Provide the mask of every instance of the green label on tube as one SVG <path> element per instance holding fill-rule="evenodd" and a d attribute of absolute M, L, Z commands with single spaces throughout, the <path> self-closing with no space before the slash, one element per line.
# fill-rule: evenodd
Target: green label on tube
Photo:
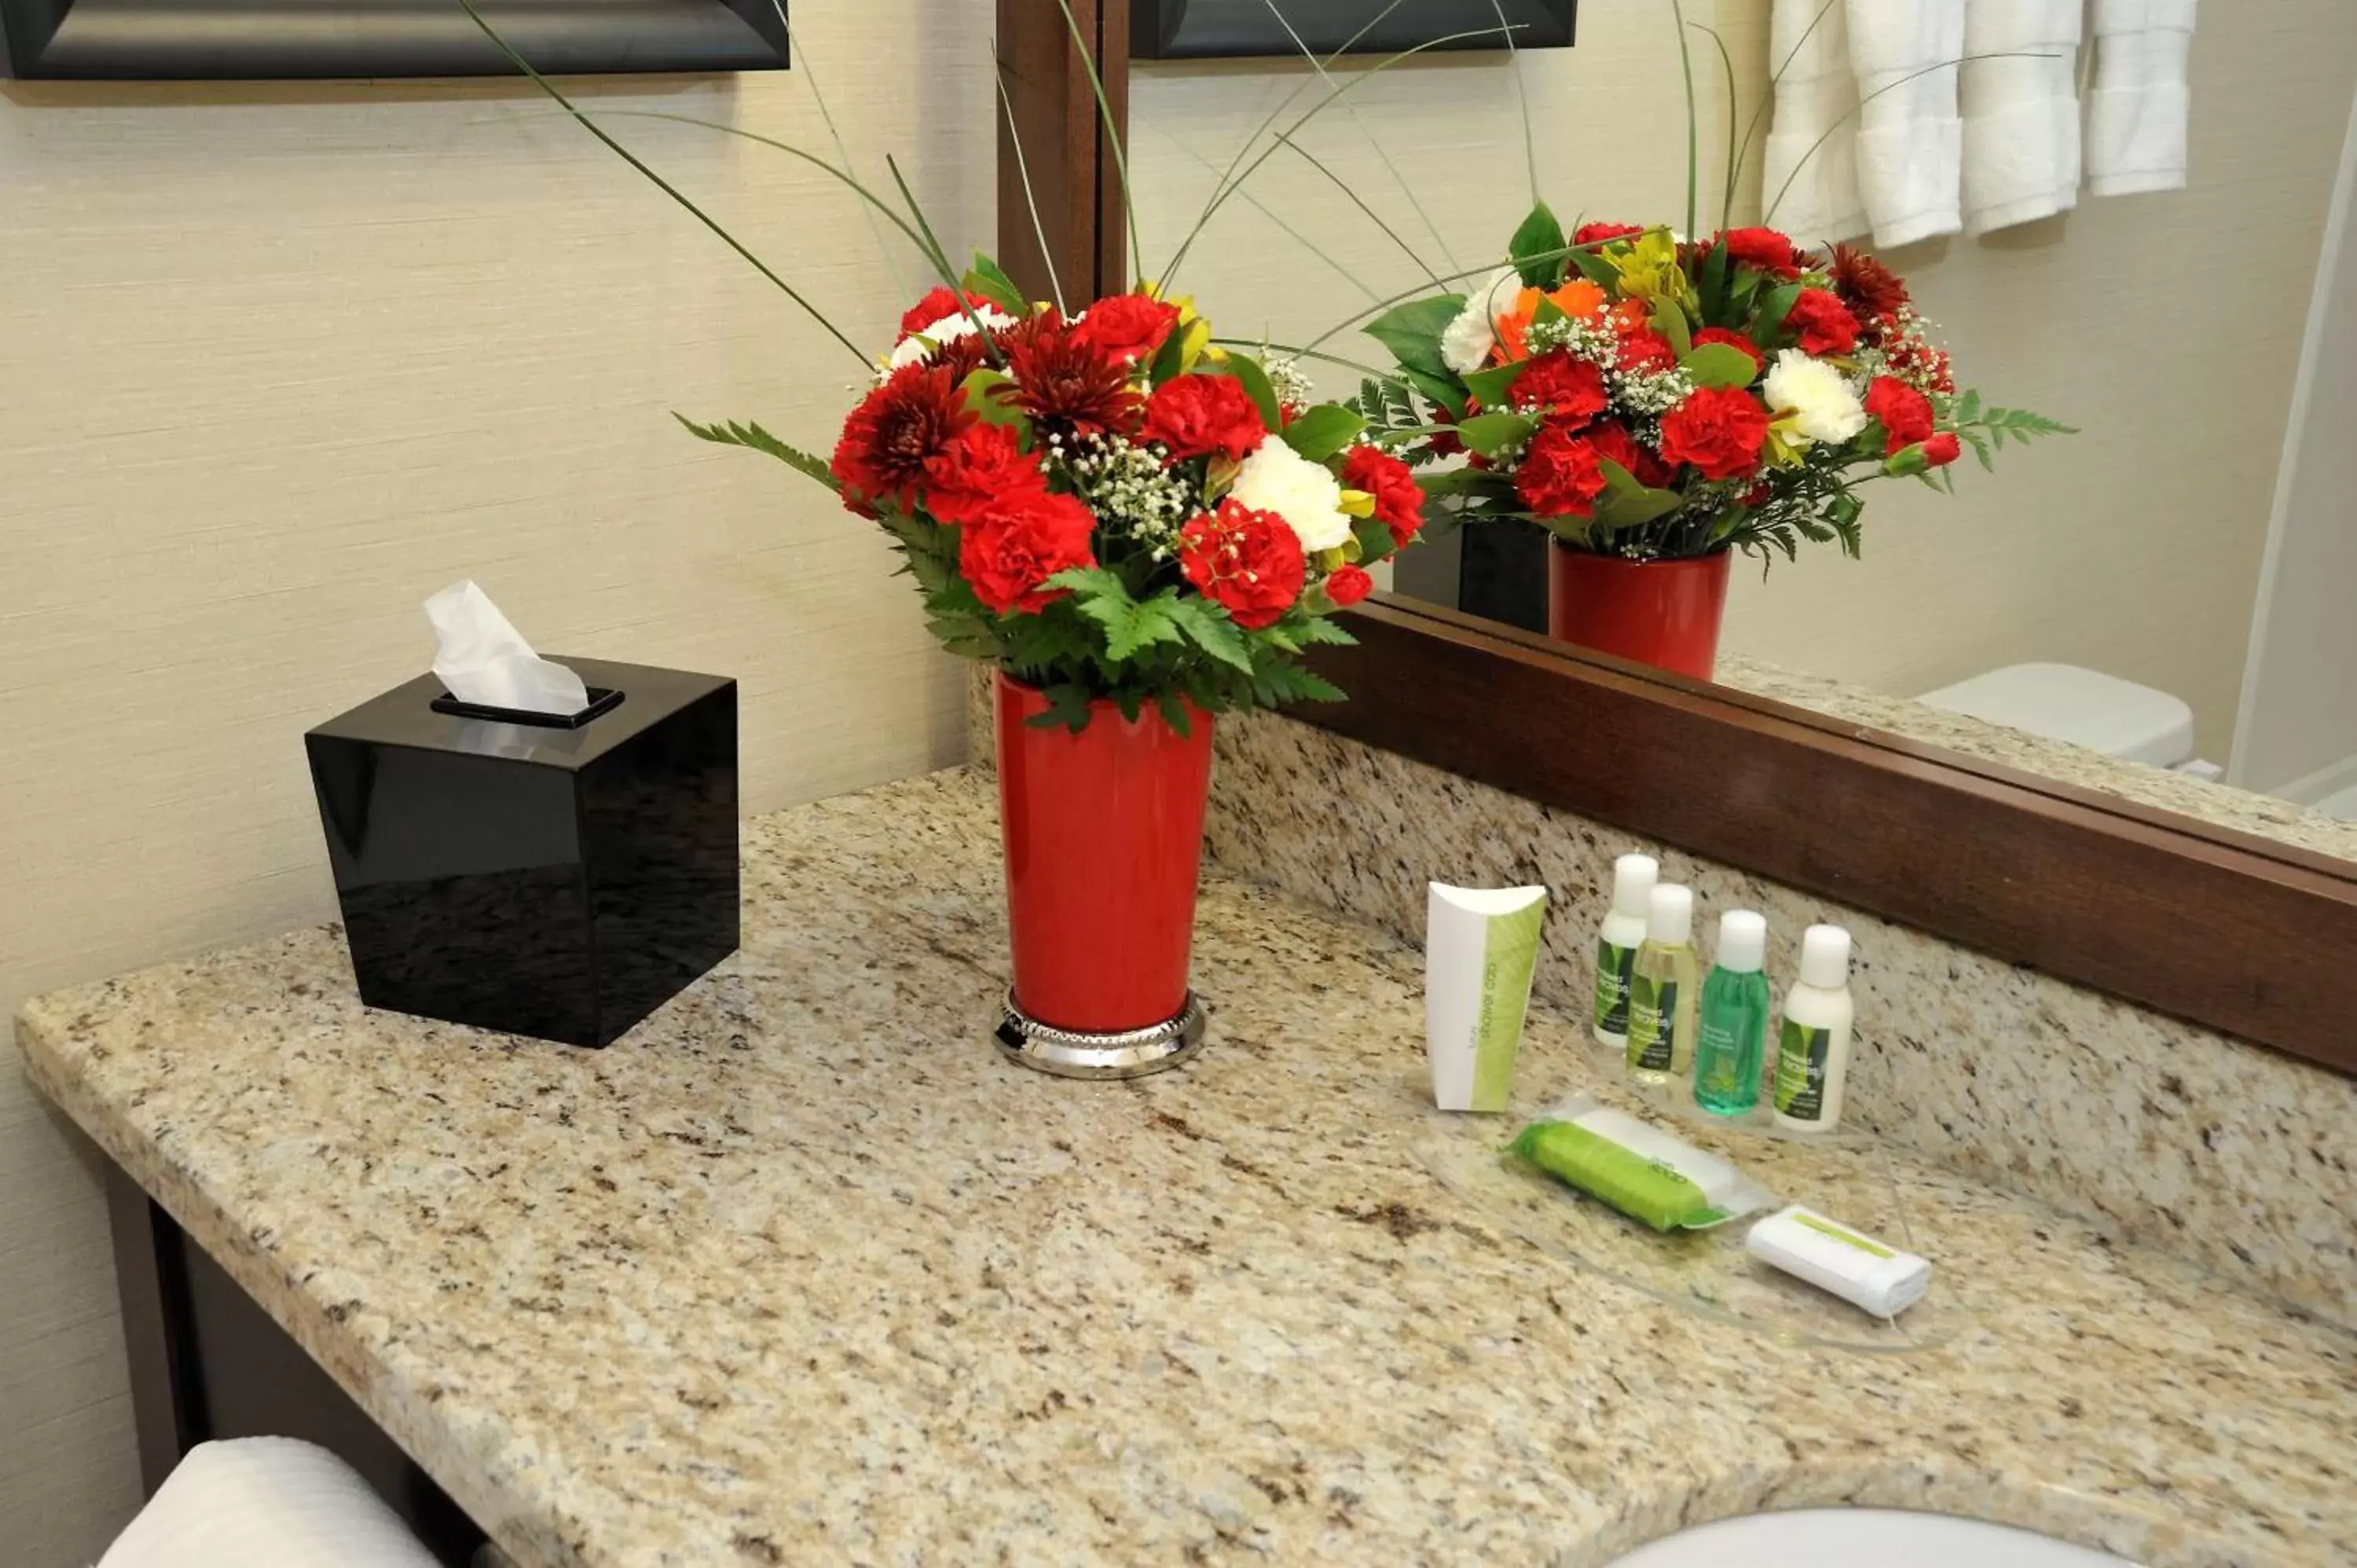
<path fill-rule="evenodd" d="M 1641 975 L 1631 976 L 1631 1004 L 1628 1035 L 1628 1065 L 1633 1069 L 1666 1072 L 1672 1069 L 1674 1056 L 1674 1029 L 1677 1008 L 1678 982 L 1669 979 L 1653 980 Z"/>
<path fill-rule="evenodd" d="M 1782 1021 L 1774 1087 L 1774 1101 L 1777 1111 L 1798 1121 L 1818 1121 L 1824 1116 L 1824 1087 L 1832 1031 L 1824 1027 L 1806 1028 L 1788 1019 Z"/>
<path fill-rule="evenodd" d="M 1523 1026 L 1544 916 L 1544 899 L 1536 897 L 1525 909 L 1488 918 L 1479 1017 L 1477 1021 L 1476 1055 L 1471 1110 L 1496 1113 L 1506 1110 L 1517 1048 Z"/>
<path fill-rule="evenodd" d="M 1598 939 L 1595 1003 L 1595 1027 L 1609 1035 L 1625 1036 L 1630 1028 L 1631 984 L 1636 953 L 1635 946 L 1621 946 Z"/>

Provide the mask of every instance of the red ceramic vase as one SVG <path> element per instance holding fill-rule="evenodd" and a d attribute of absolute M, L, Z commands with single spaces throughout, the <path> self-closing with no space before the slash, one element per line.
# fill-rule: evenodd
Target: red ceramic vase
<path fill-rule="evenodd" d="M 998 673 L 996 682 L 996 727 L 1002 829 L 1017 1005 L 1032 1018 L 1062 1030 L 1097 1034 L 1151 1028 L 1176 1018 L 1185 1007 L 1204 816 L 1211 767 L 1213 715 L 1189 706 L 1190 733 L 1182 738 L 1151 705 L 1129 721 L 1110 700 L 1096 703 L 1084 730 L 1031 726 L 1027 721 L 1049 710 L 1044 694 Z"/>
<path fill-rule="evenodd" d="M 1585 553 L 1557 544 L 1550 550 L 1550 634 L 1556 639 L 1706 681 L 1713 679 L 1729 574 L 1730 551 L 1692 559 L 1637 561 Z"/>

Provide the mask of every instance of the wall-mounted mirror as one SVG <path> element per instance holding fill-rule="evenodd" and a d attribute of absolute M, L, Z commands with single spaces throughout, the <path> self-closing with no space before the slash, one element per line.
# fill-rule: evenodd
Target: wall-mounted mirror
<path fill-rule="evenodd" d="M 2342 216 L 2357 179 L 2349 135 L 2357 27 L 2248 28 L 2205 12 L 2195 34 L 2126 39 L 2075 36 L 1984 51 L 1998 58 L 1909 78 L 1880 102 L 1930 125 L 1928 134 L 1964 162 L 1947 197 L 1979 231 L 1876 248 L 1905 280 L 1927 328 L 1988 402 L 2051 414 L 2078 434 L 1997 450 L 1984 473 L 1968 448 L 1949 494 L 1901 478 L 1869 486 L 1853 560 L 1834 542 L 1732 558 L 1715 681 L 1723 689 L 1767 696 L 2212 825 L 2357 859 L 2357 532 L 2345 513 L 2352 415 L 2357 415 L 2357 253 L 2344 242 Z M 1853 184 L 1889 153 L 1876 94 L 1906 73 L 1771 26 L 1770 6 L 1688 4 L 1690 52 L 1683 60 L 1668 7 L 1588 7 L 1576 50 L 1336 61 L 1329 80 L 1300 62 L 1139 63 L 1131 79 L 1134 181 L 1147 277 L 1185 249 L 1172 285 L 1237 329 L 1313 352 L 1297 361 L 1322 392 L 1392 368 L 1393 353 L 1361 329 L 1393 301 L 1471 288 L 1503 257 L 1536 185 L 1569 230 L 1582 218 L 1684 226 L 1689 180 L 1683 86 L 1690 69 L 1698 102 L 1697 231 L 1760 222 L 1797 147 L 1831 131 Z M 1552 544 L 1529 525 L 1483 523 L 1401 559 L 1398 593 L 1545 633 Z M 2042 161 L 2071 206 L 2035 221 L 2000 223 L 1985 174 L 1996 159 Z M 1779 222 L 1811 198 L 1815 163 L 1785 191 Z M 1787 76 L 1780 113 L 1760 108 L 1780 65 Z M 1232 168 L 1245 178 L 1197 226 Z"/>

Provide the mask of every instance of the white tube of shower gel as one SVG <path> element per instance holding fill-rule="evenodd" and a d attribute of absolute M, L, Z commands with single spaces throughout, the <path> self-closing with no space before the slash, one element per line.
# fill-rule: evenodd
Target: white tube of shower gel
<path fill-rule="evenodd" d="M 1504 1112 L 1532 984 L 1546 899 L 1544 886 L 1487 890 L 1465 889 L 1432 882 L 1428 898 L 1426 957 L 1427 1049 L 1437 1105 L 1443 1110 Z"/>

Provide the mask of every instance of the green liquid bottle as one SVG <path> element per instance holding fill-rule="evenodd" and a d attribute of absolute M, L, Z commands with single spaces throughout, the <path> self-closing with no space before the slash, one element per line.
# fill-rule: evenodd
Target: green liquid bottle
<path fill-rule="evenodd" d="M 1699 967 L 1691 941 L 1693 897 L 1691 890 L 1676 884 L 1657 886 L 1650 896 L 1647 933 L 1632 965 L 1626 1062 L 1631 1077 L 1643 1083 L 1663 1084 L 1690 1071 L 1693 1056 Z"/>
<path fill-rule="evenodd" d="M 1755 1112 L 1760 1102 L 1767 1027 L 1771 1003 L 1770 990 L 1762 971 L 1767 929 L 1765 918 L 1756 912 L 1738 910 L 1721 916 L 1712 969 L 1700 995 L 1695 1058 L 1694 1096 L 1697 1106 L 1717 1116 L 1741 1116 Z"/>

